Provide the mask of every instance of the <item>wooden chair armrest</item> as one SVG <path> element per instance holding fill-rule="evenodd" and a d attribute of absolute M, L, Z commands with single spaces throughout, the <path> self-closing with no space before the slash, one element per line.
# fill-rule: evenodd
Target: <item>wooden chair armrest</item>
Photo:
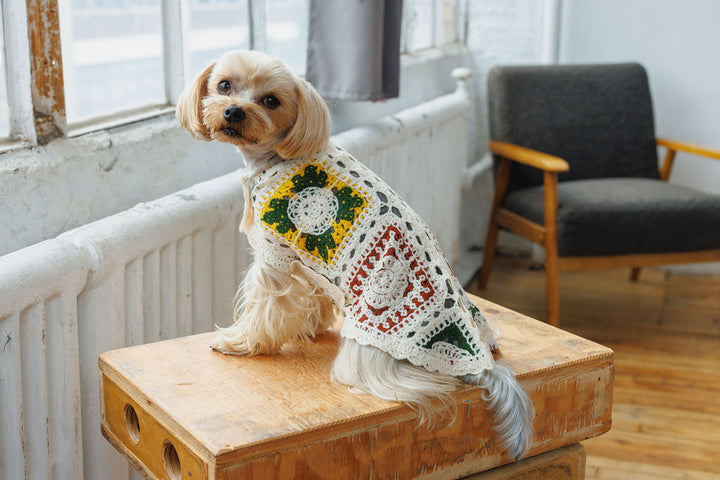
<path fill-rule="evenodd" d="M 683 142 L 662 138 L 657 138 L 657 145 L 662 146 L 674 151 L 681 151 L 701 156 L 720 160 L 720 150 L 716 150 L 702 146 L 695 145 Z"/>
<path fill-rule="evenodd" d="M 569 170 L 569 164 L 562 158 L 510 143 L 498 141 L 489 141 L 489 148 L 491 152 L 505 158 L 548 172 L 565 172 Z"/>

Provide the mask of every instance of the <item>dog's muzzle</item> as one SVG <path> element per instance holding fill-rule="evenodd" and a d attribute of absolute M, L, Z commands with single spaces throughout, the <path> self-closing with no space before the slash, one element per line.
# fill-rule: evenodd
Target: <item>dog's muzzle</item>
<path fill-rule="evenodd" d="M 236 123 L 240 122 L 245 119 L 246 115 L 244 110 L 236 106 L 229 106 L 223 111 L 223 116 L 226 121 L 230 123 Z"/>

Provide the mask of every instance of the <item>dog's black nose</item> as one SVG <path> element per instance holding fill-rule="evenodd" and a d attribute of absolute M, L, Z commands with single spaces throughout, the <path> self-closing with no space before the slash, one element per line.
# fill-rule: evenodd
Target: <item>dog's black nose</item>
<path fill-rule="evenodd" d="M 223 115 L 225 120 L 231 123 L 236 123 L 241 121 L 246 117 L 245 113 L 243 109 L 236 106 L 229 106 L 224 110 Z"/>

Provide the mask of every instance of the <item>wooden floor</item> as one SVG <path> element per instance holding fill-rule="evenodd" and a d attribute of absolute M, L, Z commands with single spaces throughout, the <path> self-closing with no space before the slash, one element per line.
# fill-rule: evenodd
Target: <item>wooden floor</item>
<path fill-rule="evenodd" d="M 616 370 L 612 430 L 605 435 L 583 442 L 587 452 L 586 479 L 720 479 L 720 278 L 673 274 L 657 269 L 644 269 L 637 284 L 629 281 L 629 269 L 621 270 L 563 273 L 561 277 L 561 327 L 567 330 L 612 348 L 616 354 Z M 544 271 L 533 267 L 528 259 L 497 258 L 487 291 L 478 291 L 476 280 L 469 286 L 468 291 L 538 319 L 544 319 Z"/>

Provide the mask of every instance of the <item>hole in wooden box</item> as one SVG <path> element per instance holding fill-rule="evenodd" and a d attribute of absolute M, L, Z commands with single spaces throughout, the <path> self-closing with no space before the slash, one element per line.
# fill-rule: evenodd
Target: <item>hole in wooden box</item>
<path fill-rule="evenodd" d="M 173 444 L 167 441 L 163 444 L 162 458 L 166 473 L 171 480 L 181 480 L 182 472 L 179 458 L 176 450 Z"/>
<path fill-rule="evenodd" d="M 133 442 L 137 444 L 140 439 L 140 427 L 138 417 L 136 412 L 134 408 L 130 405 L 126 403 L 124 410 L 124 418 L 126 427 L 130 438 Z"/>

